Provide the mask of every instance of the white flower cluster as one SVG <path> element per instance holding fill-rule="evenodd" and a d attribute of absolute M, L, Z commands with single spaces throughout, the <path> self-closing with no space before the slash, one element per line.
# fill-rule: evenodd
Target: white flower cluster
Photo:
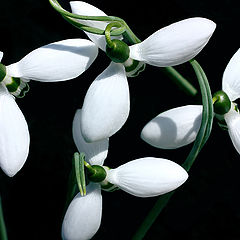
<path fill-rule="evenodd" d="M 199 53 L 207 43 L 215 30 L 216 24 L 207 18 L 195 17 L 174 23 L 157 31 L 142 42 L 129 46 L 129 59 L 123 63 L 110 62 L 109 66 L 93 81 L 86 94 L 81 111 L 77 110 L 73 123 L 73 137 L 78 150 L 85 153 L 87 163 L 102 166 L 107 156 L 109 143 L 109 138 L 121 128 L 127 120 L 130 109 L 130 96 L 127 77 L 135 74 L 143 68 L 146 63 L 158 67 L 174 66 L 189 61 Z M 21 111 L 16 104 L 14 95 L 9 89 L 9 85 L 16 79 L 25 84 L 31 80 L 46 82 L 64 81 L 77 77 L 86 70 L 94 61 L 98 54 L 98 49 L 106 51 L 106 36 L 85 32 L 90 40 L 82 39 L 70 39 L 57 42 L 41 47 L 31 52 L 18 62 L 5 67 L 0 68 L 0 167 L 9 176 L 14 176 L 22 167 L 27 159 L 30 141 L 27 123 Z M 188 174 L 181 166 L 167 159 L 149 157 L 145 157 L 128 162 L 115 169 L 108 169 L 105 180 L 130 194 L 139 197 L 151 197 L 161 195 L 177 188 L 187 180 Z M 145 126 L 141 135 L 144 140 L 154 146 L 168 149 L 183 146 L 195 140 L 201 121 L 202 106 L 187 106 L 162 113 Z M 77 194 L 68 207 L 62 226 L 62 237 L 66 240 L 86 240 L 92 238 L 100 226 L 102 211 L 101 183 L 90 183 L 87 187 L 87 196 L 81 196 Z M 223 83 L 223 90 L 227 92 L 232 100 L 239 96 L 240 84 L 235 80 L 238 73 L 239 58 L 237 53 L 225 71 Z M 89 4 L 81 1 L 74 1 L 70 3 L 73 13 L 88 16 L 107 16 L 104 12 Z M 225 117 L 229 130 L 230 135 L 237 149 L 240 149 L 239 136 L 235 126 L 240 119 L 232 109 Z M 108 23 L 90 20 L 78 20 L 80 23 L 100 29 L 105 30 Z M 126 70 L 134 61 L 139 61 L 140 65 L 130 73 Z M 117 40 L 123 40 L 120 35 Z M 1 52 L 0 61 L 3 54 Z"/>

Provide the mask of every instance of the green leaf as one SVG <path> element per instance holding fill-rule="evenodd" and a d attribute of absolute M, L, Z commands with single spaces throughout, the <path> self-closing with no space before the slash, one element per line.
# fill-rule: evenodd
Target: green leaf
<path fill-rule="evenodd" d="M 0 198 L 0 239 L 2 240 L 6 240 L 8 239 L 7 234 L 7 232 L 4 219 L 2 205 L 1 196 Z"/>
<path fill-rule="evenodd" d="M 187 170 L 185 171 L 189 171 L 197 156 L 209 137 L 211 132 L 214 113 L 213 115 L 213 109 L 212 96 L 209 84 L 206 76 L 203 70 L 199 64 L 196 60 L 192 60 L 191 63 L 197 76 L 201 91 L 203 108 L 201 125 L 197 136 L 193 146 L 190 152 L 190 153 L 185 161 L 182 166 Z"/>
<path fill-rule="evenodd" d="M 185 161 L 182 165 L 187 171 L 189 171 L 197 156 L 209 137 L 211 132 L 213 119 L 213 108 L 212 97 L 210 87 L 206 76 L 203 70 L 196 60 L 192 60 L 191 63 L 196 74 L 200 87 L 202 98 L 203 109 L 201 125 L 195 141 L 193 146 L 190 152 Z M 133 240 L 138 240 L 143 239 L 147 232 L 150 228 L 173 195 L 176 192 L 174 191 L 166 194 L 159 197 L 155 204 L 148 214 L 139 228 L 136 232 L 132 239 Z"/>

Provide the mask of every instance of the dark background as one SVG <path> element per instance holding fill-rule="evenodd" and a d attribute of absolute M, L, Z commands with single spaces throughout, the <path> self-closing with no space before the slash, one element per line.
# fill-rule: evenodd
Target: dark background
<path fill-rule="evenodd" d="M 12 179 L 0 172 L 0 190 L 9 240 L 22 239 L 60 239 L 62 215 L 66 197 L 68 176 L 71 169 L 71 158 L 76 149 L 72 139 L 72 120 L 76 109 L 81 107 L 86 92 L 91 82 L 109 65 L 109 59 L 102 52 L 90 68 L 77 79 L 58 83 L 43 83 L 31 81 L 30 85 L 31 91 L 22 99 L 16 99 L 27 120 L 31 137 L 30 152 L 26 163 L 20 172 Z M 240 240 L 240 210 L 239 205 L 240 173 L 240 157 L 233 147 L 227 132 L 221 131 L 215 120 L 210 138 L 197 159 L 189 173 L 189 179 L 176 193 L 146 236 L 146 240 L 161 239 L 169 240 L 182 238 L 186 240 L 217 239 Z M 145 2 L 89 0 L 88 3 L 95 5 L 110 15 L 118 16 L 124 19 L 140 39 L 144 39 L 162 27 L 179 20 L 197 16 L 209 18 L 217 23 L 217 28 L 209 43 L 197 57 L 207 75 L 213 92 L 221 89 L 222 74 L 229 60 L 240 46 L 239 26 L 240 20 L 240 3 L 236 0 L 208 1 L 173 0 L 161 1 L 149 0 Z M 199 103 L 198 99 L 187 96 L 181 91 L 156 67 L 147 66 L 146 70 L 138 77 L 129 79 L 131 102 L 130 116 L 123 128 L 110 139 L 110 147 L 106 165 L 114 167 L 137 158 L 150 156 L 167 158 L 181 164 L 191 149 L 192 145 L 176 150 L 165 150 L 155 149 L 141 140 L 139 136 L 144 125 L 162 111 L 182 105 Z M 7 65 L 17 61 L 31 51 L 43 45 L 56 41 L 71 38 L 87 38 L 83 33 L 66 22 L 58 13 L 53 10 L 48 1 L 13 0 L 1 2 L 0 27 L 0 50 L 4 52 L 2 63 Z M 111 193 L 103 192 L 103 215 L 101 227 L 93 239 L 125 239 L 129 240 L 155 202 L 157 198 L 138 198 L 121 191 Z M 192 69 L 188 63 L 176 68 L 196 86 L 197 82 Z M 65 8 L 69 9 L 68 1 L 60 1 Z"/>

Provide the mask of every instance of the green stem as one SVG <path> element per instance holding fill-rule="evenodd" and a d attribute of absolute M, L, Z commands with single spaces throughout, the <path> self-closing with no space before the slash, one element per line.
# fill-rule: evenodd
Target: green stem
<path fill-rule="evenodd" d="M 121 24 L 122 28 L 116 29 L 114 29 L 111 33 L 112 36 L 116 36 L 122 34 L 128 39 L 131 44 L 139 43 L 140 41 L 132 31 L 125 21 L 122 19 L 118 17 L 112 16 L 87 16 L 75 14 L 69 12 L 62 8 L 60 4 L 59 4 L 57 0 L 49 0 L 50 3 L 54 9 L 58 12 L 69 22 L 75 26 L 85 31 L 96 34 L 103 35 L 105 34 L 105 29 L 99 29 L 91 27 L 88 26 L 80 23 L 75 19 L 86 20 L 102 21 L 107 22 L 118 22 Z"/>
<path fill-rule="evenodd" d="M 172 67 L 164 67 L 166 68 L 161 68 L 161 69 L 175 84 L 187 94 L 191 96 L 196 96 L 197 92 L 198 92 L 196 88 L 188 81 L 177 71 Z"/>
<path fill-rule="evenodd" d="M 85 161 L 84 160 L 84 165 L 87 169 L 90 174 L 95 174 L 96 172 L 97 171 L 93 168 L 92 167 L 90 164 Z"/>
<path fill-rule="evenodd" d="M 87 16 L 75 14 L 69 12 L 62 8 L 60 4 L 59 4 L 57 0 L 49 0 L 49 1 L 53 8 L 61 14 L 65 16 L 67 16 L 76 19 L 87 20 L 102 21 L 109 22 L 114 21 L 118 21 L 119 19 L 118 17 L 110 16 Z"/>
<path fill-rule="evenodd" d="M 105 37 L 108 47 L 113 48 L 114 48 L 114 45 L 111 39 L 111 31 L 113 27 L 121 28 L 124 27 L 124 31 L 125 31 L 125 27 L 123 26 L 122 25 L 120 22 L 112 22 L 108 24 L 105 30 Z"/>
<path fill-rule="evenodd" d="M 192 60 L 191 63 L 198 79 L 201 91 L 203 108 L 201 125 L 195 141 L 193 146 L 188 156 L 185 161 L 182 165 L 187 171 L 189 171 L 196 158 L 203 146 L 206 142 L 210 134 L 212 126 L 213 116 L 213 112 L 212 97 L 209 85 L 206 76 L 201 67 L 195 60 Z M 143 239 L 147 232 L 150 228 L 169 201 L 175 192 L 176 191 L 171 192 L 166 194 L 159 197 L 154 206 L 150 211 L 137 231 L 131 240 L 138 240 Z"/>
<path fill-rule="evenodd" d="M 0 198 L 0 239 L 2 240 L 6 240 L 8 239 L 7 234 L 5 223 L 3 213 L 2 205 L 1 196 Z"/>

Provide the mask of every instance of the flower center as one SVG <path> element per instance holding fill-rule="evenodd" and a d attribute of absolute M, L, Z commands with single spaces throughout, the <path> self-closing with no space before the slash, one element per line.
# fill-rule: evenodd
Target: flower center
<path fill-rule="evenodd" d="M 126 76 L 129 77 L 134 77 L 138 76 L 141 72 L 145 70 L 146 64 L 130 58 L 128 58 L 128 60 L 123 63 L 125 67 L 126 72 Z"/>
<path fill-rule="evenodd" d="M 7 74 L 6 67 L 2 64 L 0 62 L 0 83 L 3 83 L 7 88 L 9 92 L 10 93 L 14 96 L 20 98 L 24 97 L 27 92 L 29 91 L 29 87 L 28 83 L 24 81 L 19 78 L 12 77 Z"/>

